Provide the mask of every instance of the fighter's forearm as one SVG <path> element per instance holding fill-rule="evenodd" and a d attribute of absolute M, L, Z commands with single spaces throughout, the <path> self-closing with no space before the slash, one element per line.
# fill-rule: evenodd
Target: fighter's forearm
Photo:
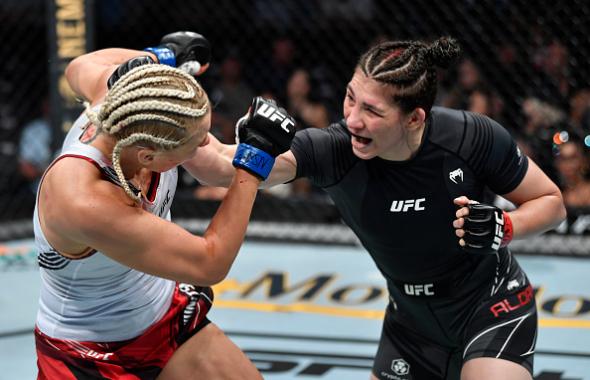
<path fill-rule="evenodd" d="M 232 162 L 236 149 L 236 145 L 223 144 L 212 135 L 210 133 L 209 138 L 209 143 L 205 146 L 198 148 L 196 155 L 190 160 L 184 163 L 183 166 L 189 173 L 201 183 L 212 186 L 229 187 L 235 172 Z"/>
<path fill-rule="evenodd" d="M 107 91 L 107 80 L 116 67 L 121 64 L 132 58 L 143 55 L 149 55 L 156 60 L 154 55 L 150 53 L 138 50 L 115 48 L 107 48 L 82 55 L 71 61 L 66 68 L 65 74 L 69 85 L 76 95 L 80 96 L 91 103 L 94 103 L 105 95 Z"/>
<path fill-rule="evenodd" d="M 514 211 L 509 213 L 511 219 L 513 223 L 514 233 L 514 238 L 525 238 L 531 236 L 536 235 L 558 226 L 564 219 L 566 215 L 562 200 L 558 193 L 554 195 L 546 195 L 541 197 L 524 203 Z"/>

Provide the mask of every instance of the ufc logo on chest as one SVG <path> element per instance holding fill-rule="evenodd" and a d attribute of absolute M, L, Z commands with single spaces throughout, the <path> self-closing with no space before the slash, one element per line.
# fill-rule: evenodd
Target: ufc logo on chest
<path fill-rule="evenodd" d="M 426 210 L 422 203 L 425 202 L 425 198 L 421 198 L 419 199 L 397 200 L 393 201 L 390 208 L 390 212 L 396 213 L 400 212 L 417 211 L 421 211 Z"/>

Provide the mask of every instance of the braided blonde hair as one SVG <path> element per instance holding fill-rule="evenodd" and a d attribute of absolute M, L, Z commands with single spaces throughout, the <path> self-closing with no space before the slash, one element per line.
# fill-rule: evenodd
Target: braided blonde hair
<path fill-rule="evenodd" d="M 109 91 L 99 111 L 95 112 L 86 104 L 86 114 L 91 122 L 97 126 L 98 130 L 114 137 L 117 141 L 112 153 L 112 164 L 124 190 L 135 201 L 141 201 L 141 194 L 133 192 L 124 176 L 120 161 L 122 148 L 141 142 L 155 149 L 171 150 L 185 143 L 191 135 L 191 131 L 199 125 L 196 121 L 208 112 L 209 101 L 207 95 L 195 78 L 181 70 L 169 66 L 157 64 L 150 64 L 134 68 L 119 79 Z"/>

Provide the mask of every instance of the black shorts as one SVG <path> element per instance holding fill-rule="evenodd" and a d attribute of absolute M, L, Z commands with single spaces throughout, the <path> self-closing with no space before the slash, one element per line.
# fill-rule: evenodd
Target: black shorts
<path fill-rule="evenodd" d="M 473 302 L 470 296 L 455 295 L 451 298 L 432 300 L 403 299 L 401 303 L 399 294 L 387 307 L 382 333 L 372 372 L 379 379 L 407 380 L 426 379 L 459 379 L 463 363 L 473 358 L 488 357 L 504 359 L 520 364 L 532 374 L 533 368 L 533 357 L 537 332 L 537 316 L 535 300 L 532 287 L 515 261 L 510 269 L 510 275 L 496 293 L 492 295 L 488 292 L 479 295 L 480 302 Z M 515 278 L 520 279 L 519 286 L 515 287 L 510 281 Z"/>

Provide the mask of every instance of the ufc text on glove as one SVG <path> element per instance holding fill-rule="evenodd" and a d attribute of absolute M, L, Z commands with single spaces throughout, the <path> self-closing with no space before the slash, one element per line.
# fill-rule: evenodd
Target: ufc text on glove
<path fill-rule="evenodd" d="M 478 203 L 472 203 L 467 206 L 469 210 L 469 215 L 465 216 L 463 228 L 465 232 L 463 239 L 465 243 L 464 249 L 469 252 L 474 253 L 495 253 L 501 248 L 509 244 L 513 236 L 513 231 L 512 222 L 508 214 L 497 207 Z"/>
<path fill-rule="evenodd" d="M 238 122 L 237 130 L 239 144 L 233 162 L 233 166 L 244 168 L 263 179 L 267 178 L 274 164 L 275 157 L 289 149 L 295 132 L 295 123 L 285 110 L 279 107 L 272 101 L 257 97 L 253 101 L 248 114 Z"/>

